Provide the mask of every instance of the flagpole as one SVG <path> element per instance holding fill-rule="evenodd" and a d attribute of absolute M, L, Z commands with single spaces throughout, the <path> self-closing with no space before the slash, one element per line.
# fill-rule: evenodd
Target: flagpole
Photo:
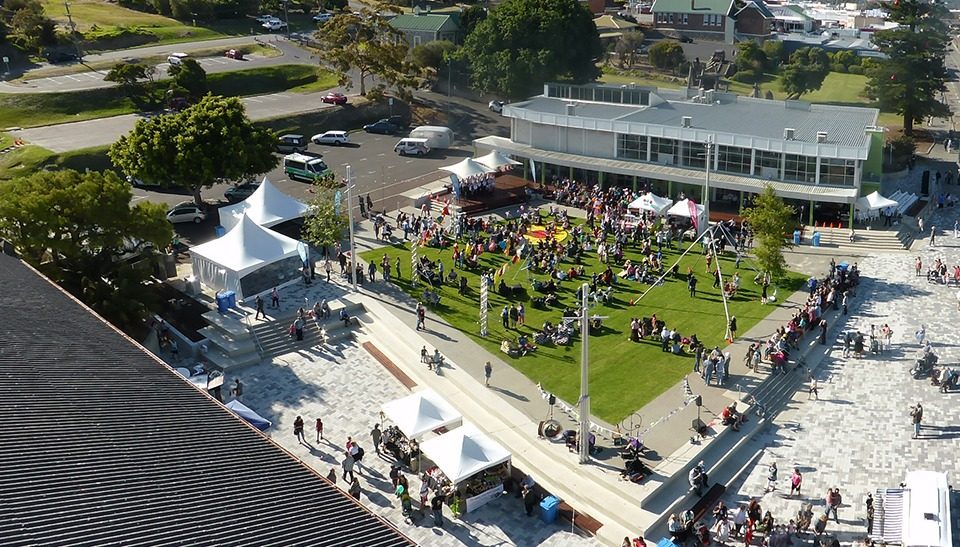
<path fill-rule="evenodd" d="M 352 209 L 352 174 L 351 165 L 346 165 L 347 190 L 347 205 L 349 229 L 349 242 L 351 257 L 351 271 L 348 272 L 352 283 L 352 292 L 358 292 L 357 281 L 356 268 L 359 263 L 357 251 L 355 246 L 354 229 L 354 225 Z"/>

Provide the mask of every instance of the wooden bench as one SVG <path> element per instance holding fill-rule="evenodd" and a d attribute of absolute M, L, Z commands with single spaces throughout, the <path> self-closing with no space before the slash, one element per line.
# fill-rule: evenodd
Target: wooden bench
<path fill-rule="evenodd" d="M 714 508 L 716 504 L 725 492 L 726 487 L 720 483 L 716 483 L 708 489 L 707 493 L 698 500 L 691 509 L 694 515 L 694 522 L 700 521 L 702 517 Z"/>

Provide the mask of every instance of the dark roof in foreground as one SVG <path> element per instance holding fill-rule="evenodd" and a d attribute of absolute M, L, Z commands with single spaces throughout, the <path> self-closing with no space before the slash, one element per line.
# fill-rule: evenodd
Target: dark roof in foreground
<path fill-rule="evenodd" d="M 69 296 L 14 258 L 0 254 L 0 401 L 0 543 L 6 547 L 24 545 L 141 545 L 148 546 L 295 545 L 364 547 L 414 545 L 397 530 L 361 506 L 193 387 Z"/>

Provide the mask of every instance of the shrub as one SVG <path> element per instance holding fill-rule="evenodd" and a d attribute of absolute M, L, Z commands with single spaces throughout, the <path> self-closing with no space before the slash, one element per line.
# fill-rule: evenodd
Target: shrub
<path fill-rule="evenodd" d="M 849 74 L 864 75 L 866 72 L 863 66 L 859 65 L 851 65 L 848 69 Z"/>

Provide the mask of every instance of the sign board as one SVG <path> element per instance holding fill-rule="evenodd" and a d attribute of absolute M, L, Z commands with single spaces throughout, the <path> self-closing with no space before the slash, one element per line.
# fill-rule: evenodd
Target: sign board
<path fill-rule="evenodd" d="M 394 102 L 394 100 L 391 96 L 388 100 L 388 102 L 389 106 L 393 106 Z M 4 58 L 5 60 L 7 59 L 5 58 Z"/>

